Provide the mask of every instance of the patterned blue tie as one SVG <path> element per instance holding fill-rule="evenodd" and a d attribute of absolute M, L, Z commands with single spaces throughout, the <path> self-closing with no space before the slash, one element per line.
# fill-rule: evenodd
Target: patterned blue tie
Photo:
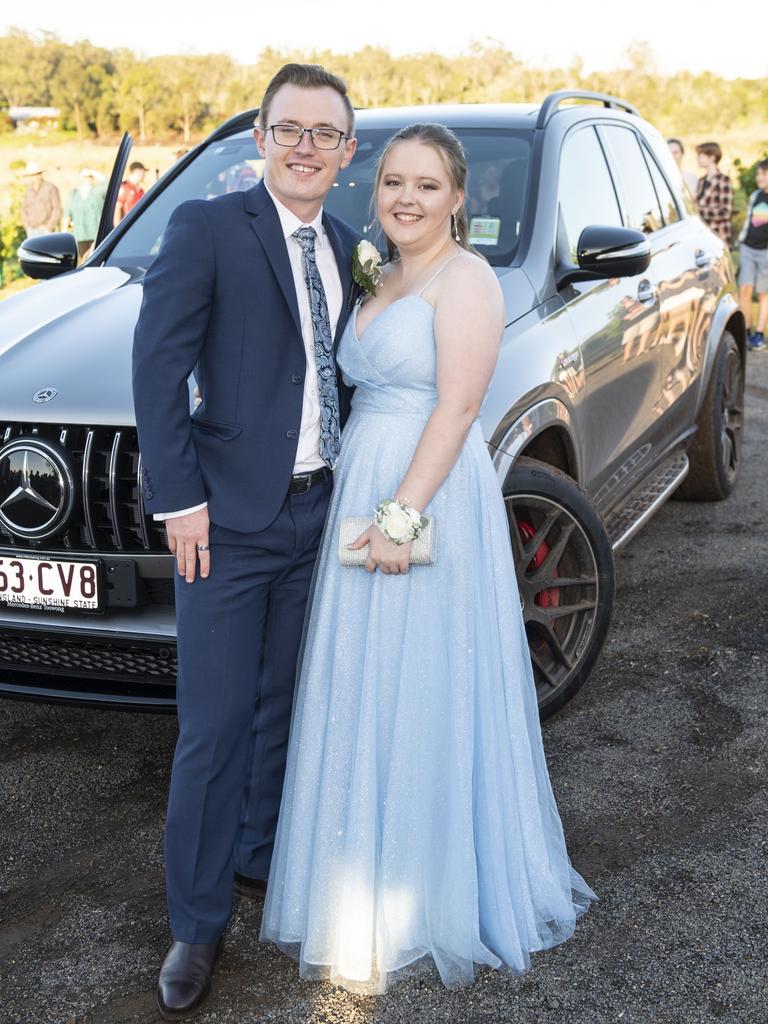
<path fill-rule="evenodd" d="M 305 225 L 292 233 L 301 246 L 304 277 L 310 302 L 320 403 L 320 456 L 330 468 L 334 468 L 340 449 L 339 404 L 333 342 L 325 292 L 316 261 L 315 246 L 316 233 L 314 228 Z"/>

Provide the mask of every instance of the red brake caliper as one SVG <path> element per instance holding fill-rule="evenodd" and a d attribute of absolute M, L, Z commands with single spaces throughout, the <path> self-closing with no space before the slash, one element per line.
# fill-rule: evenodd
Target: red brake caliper
<path fill-rule="evenodd" d="M 535 598 L 535 603 L 543 608 L 559 606 L 560 601 L 560 588 L 552 588 L 540 591 Z M 532 571 L 539 567 L 545 559 L 550 550 L 549 545 L 543 541 L 534 553 L 526 571 Z M 518 519 L 517 524 L 524 544 L 534 537 L 536 532 L 532 525 L 525 521 Z M 553 571 L 553 576 L 558 576 L 556 566 Z"/>

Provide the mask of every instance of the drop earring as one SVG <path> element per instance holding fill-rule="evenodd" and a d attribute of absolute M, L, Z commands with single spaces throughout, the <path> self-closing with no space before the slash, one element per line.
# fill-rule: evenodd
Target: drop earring
<path fill-rule="evenodd" d="M 452 233 L 456 241 L 460 243 L 460 238 L 458 230 L 458 224 L 457 219 L 454 213 L 451 214 L 452 222 Z"/>

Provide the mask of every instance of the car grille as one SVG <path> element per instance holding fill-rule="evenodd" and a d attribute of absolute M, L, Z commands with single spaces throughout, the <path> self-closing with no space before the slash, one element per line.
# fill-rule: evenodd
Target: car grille
<path fill-rule="evenodd" d="M 127 642 L 102 641 L 81 635 L 71 639 L 11 631 L 0 633 L 0 668 L 66 674 L 84 675 L 115 680 L 132 680 L 163 683 L 174 683 L 176 678 L 177 660 L 175 644 L 144 646 Z"/>
<path fill-rule="evenodd" d="M 166 551 L 164 527 L 145 514 L 141 495 L 140 476 L 141 467 L 136 428 L 129 427 L 10 423 L 0 423 L 0 442 L 4 443 L 19 437 L 36 437 L 55 445 L 67 453 L 72 466 L 77 492 L 76 509 L 67 527 L 58 535 L 41 542 L 12 536 L 0 526 L 0 540 L 19 548 L 43 548 L 47 550 L 97 551 L 101 553 Z"/>

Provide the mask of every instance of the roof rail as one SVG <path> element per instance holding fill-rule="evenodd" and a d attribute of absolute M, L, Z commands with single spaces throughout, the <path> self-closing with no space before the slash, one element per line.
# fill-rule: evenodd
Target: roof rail
<path fill-rule="evenodd" d="M 215 129 L 204 141 L 209 143 L 217 140 L 226 138 L 239 130 L 254 127 L 261 108 L 256 107 L 249 110 L 243 111 L 231 117 L 226 121 Z M 354 107 L 355 111 L 365 109 L 361 107 Z"/>
<path fill-rule="evenodd" d="M 540 109 L 536 125 L 537 129 L 544 128 L 561 103 L 567 99 L 581 99 L 598 101 L 608 108 L 621 109 L 636 116 L 640 116 L 636 107 L 616 97 L 602 93 L 584 90 L 560 90 L 549 95 L 544 101 Z"/>
<path fill-rule="evenodd" d="M 249 127 L 253 127 L 255 119 L 259 112 L 259 108 L 254 108 L 235 115 L 216 128 L 204 141 L 209 142 L 225 138 L 234 133 L 235 130 L 243 130 Z"/>

